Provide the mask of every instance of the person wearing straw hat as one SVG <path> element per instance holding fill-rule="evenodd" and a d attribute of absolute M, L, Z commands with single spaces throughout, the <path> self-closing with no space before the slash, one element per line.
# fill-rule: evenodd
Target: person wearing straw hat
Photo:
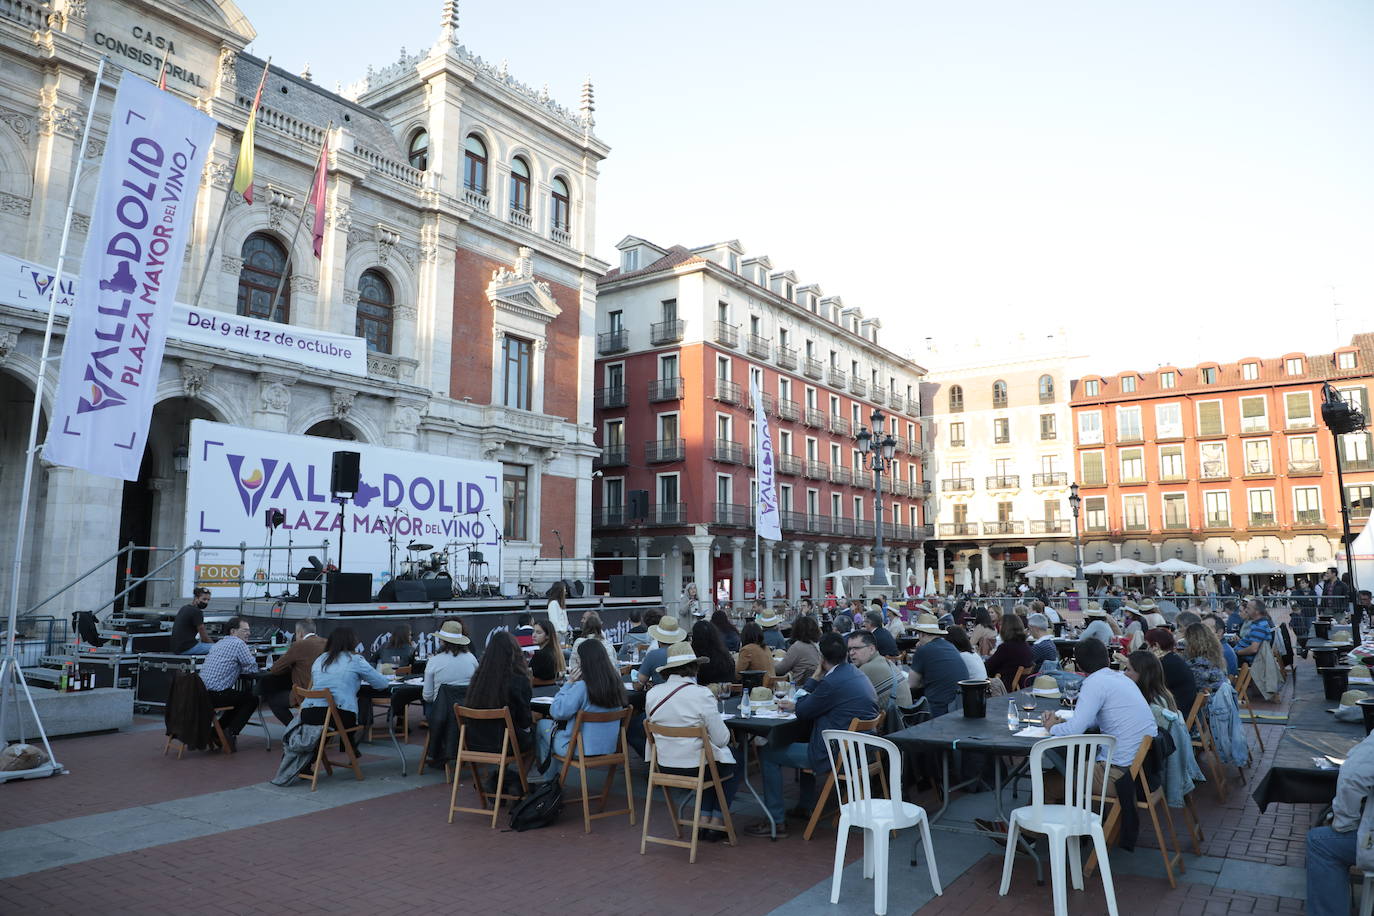
<path fill-rule="evenodd" d="M 470 638 L 464 634 L 461 624 L 455 620 L 447 620 L 435 634 L 440 644 L 439 649 L 426 663 L 422 695 L 427 717 L 441 687 L 446 685 L 465 686 L 469 684 L 478 666 L 476 658 L 470 650 Z"/>
<path fill-rule="evenodd" d="M 786 650 L 786 642 L 778 628 L 784 621 L 784 617 L 770 609 L 766 609 L 756 616 L 755 620 L 764 631 L 764 643 L 769 649 Z"/>
<path fill-rule="evenodd" d="M 638 672 L 638 682 L 640 689 L 647 689 L 651 683 L 663 681 L 658 669 L 667 658 L 670 647 L 687 639 L 687 631 L 681 627 L 677 618 L 672 616 L 664 616 L 656 623 L 648 628 L 648 634 L 657 643 L 656 647 L 645 654 Z"/>
<path fill-rule="evenodd" d="M 650 689 L 645 701 L 645 718 L 650 724 L 672 727 L 704 727 L 710 742 L 728 809 L 737 791 L 740 773 L 730 747 L 730 734 L 711 691 L 695 681 L 701 665 L 708 663 L 708 658 L 697 655 L 688 643 L 678 641 L 666 648 L 664 660 L 654 672 L 664 678 L 663 682 Z M 654 739 L 659 769 L 670 774 L 696 776 L 700 766 L 701 740 L 696 738 L 663 737 Z M 703 793 L 701 804 L 703 839 L 715 841 L 722 838 L 725 825 L 720 813 L 715 792 Z"/>
<path fill-rule="evenodd" d="M 1080 639 L 1097 639 L 1105 645 L 1110 646 L 1115 638 L 1115 633 L 1111 625 L 1109 613 L 1105 610 L 1096 601 L 1088 601 L 1083 617 L 1087 623 L 1083 631 L 1080 635 Z"/>

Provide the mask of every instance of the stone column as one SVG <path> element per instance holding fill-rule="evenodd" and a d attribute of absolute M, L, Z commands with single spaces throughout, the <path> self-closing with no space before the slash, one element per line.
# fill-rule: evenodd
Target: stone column
<path fill-rule="evenodd" d="M 861 547 L 861 567 L 864 568 L 871 566 L 872 562 L 872 548 L 868 546 Z"/>
<path fill-rule="evenodd" d="M 1123 543 L 1117 542 L 1112 544 L 1115 555 L 1115 560 L 1122 560 Z M 1113 583 L 1120 587 L 1124 582 L 1124 577 L 1120 575 L 1113 575 Z"/>
<path fill-rule="evenodd" d="M 789 545 L 787 595 L 790 602 L 798 602 L 801 597 L 801 583 L 802 543 L 798 541 L 792 541 Z"/>
<path fill-rule="evenodd" d="M 1159 564 L 1162 560 L 1162 542 L 1157 542 L 1153 544 L 1154 554 L 1154 564 Z"/>
<path fill-rule="evenodd" d="M 1035 564 L 1036 560 L 1036 549 L 1033 544 L 1029 544 L 1026 546 L 1027 554 L 1027 565 L 1029 566 Z M 1073 565 L 1072 561 L 1067 565 Z"/>
<path fill-rule="evenodd" d="M 36 505 L 37 513 L 30 516 L 36 529 L 26 560 L 33 604 L 50 596 L 82 572 L 93 567 L 117 551 L 124 482 L 61 465 L 46 468 L 46 498 Z M 106 573 L 91 576 L 39 610 L 39 615 L 53 615 L 61 619 L 73 610 L 97 608 L 111 597 L 112 575 L 107 567 Z M 35 478 L 35 493 L 41 480 L 41 470 Z"/>
<path fill-rule="evenodd" d="M 1193 541 L 1192 544 L 1195 551 L 1193 562 L 1199 565 L 1204 565 L 1202 562 L 1204 554 L 1204 541 Z"/>
<path fill-rule="evenodd" d="M 812 568 L 812 600 L 818 603 L 825 598 L 825 582 L 830 544 L 822 542 L 815 543 L 815 555 Z"/>
<path fill-rule="evenodd" d="M 680 545 L 675 542 L 671 545 L 667 556 L 669 569 L 668 573 L 667 592 L 665 604 L 670 603 L 676 613 L 682 611 L 681 598 L 683 590 L 682 559 L 682 551 Z"/>
<path fill-rule="evenodd" d="M 709 616 L 714 598 L 714 585 L 712 573 L 712 550 L 714 537 L 710 535 L 694 535 L 687 538 L 692 547 L 694 562 L 694 580 L 701 609 Z"/>
<path fill-rule="evenodd" d="M 741 537 L 731 538 L 731 555 L 732 559 L 731 582 L 731 599 L 732 609 L 736 609 L 743 603 L 744 583 L 744 559 L 743 555 L 746 539 Z"/>
<path fill-rule="evenodd" d="M 945 577 L 946 573 L 945 562 L 945 551 L 942 547 L 936 550 L 937 567 L 936 586 L 936 594 L 943 594 L 945 587 Z"/>
<path fill-rule="evenodd" d="M 757 588 L 758 596 L 767 608 L 772 598 L 772 585 L 775 572 L 774 563 L 774 547 L 771 541 L 761 540 L 762 558 L 756 558 L 756 562 L 760 563 L 761 573 L 757 578 Z"/>
<path fill-rule="evenodd" d="M 990 564 L 989 557 L 990 550 L 986 548 L 979 552 L 980 562 L 980 574 L 981 580 L 979 584 L 982 588 L 987 588 L 989 581 Z"/>
<path fill-rule="evenodd" d="M 257 379 L 259 386 L 257 403 L 253 405 L 253 427 L 276 432 L 288 432 L 288 417 L 291 401 L 291 387 L 296 379 L 270 373 L 257 373 Z"/>

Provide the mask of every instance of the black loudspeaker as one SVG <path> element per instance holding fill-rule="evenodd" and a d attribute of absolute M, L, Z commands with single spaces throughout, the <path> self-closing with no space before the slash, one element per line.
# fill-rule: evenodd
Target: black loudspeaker
<path fill-rule="evenodd" d="M 627 493 L 626 508 L 626 514 L 627 520 L 637 520 L 642 521 L 647 519 L 649 494 L 648 490 L 632 490 Z"/>
<path fill-rule="evenodd" d="M 307 584 L 306 581 L 317 583 L 322 576 L 322 571 L 314 566 L 307 566 L 299 569 L 296 575 L 298 582 L 297 601 L 307 603 L 318 603 L 320 599 L 320 588 L 318 584 Z"/>
<path fill-rule="evenodd" d="M 419 580 L 419 584 L 423 586 L 425 593 L 423 600 L 434 601 L 450 600 L 453 596 L 452 585 L 452 580 L 448 578 L 436 578 L 432 579 Z"/>
<path fill-rule="evenodd" d="M 651 597 L 661 594 L 660 581 L 659 576 L 613 575 L 610 579 L 610 596 L 615 597 Z"/>
<path fill-rule="evenodd" d="M 349 451 L 335 451 L 332 456 L 331 475 L 331 493 L 336 494 L 347 494 L 351 496 L 357 493 L 360 480 L 360 453 Z"/>
<path fill-rule="evenodd" d="M 417 580 L 389 580 L 381 586 L 377 596 L 377 601 L 382 603 L 405 602 L 422 602 L 428 599 L 423 581 Z"/>
<path fill-rule="evenodd" d="M 372 599 L 372 573 L 358 573 L 328 572 L 326 600 L 332 604 L 369 603 Z M 424 600 L 422 597 L 416 600 Z"/>

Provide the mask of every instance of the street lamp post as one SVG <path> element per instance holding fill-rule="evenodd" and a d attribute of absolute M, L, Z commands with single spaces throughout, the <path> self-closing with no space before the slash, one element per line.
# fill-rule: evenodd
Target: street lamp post
<path fill-rule="evenodd" d="M 875 505 L 875 536 L 873 585 L 885 588 L 889 586 L 886 564 L 886 551 L 883 544 L 883 505 L 881 485 L 882 472 L 890 466 L 894 458 L 896 443 L 892 436 L 884 431 L 884 413 L 875 407 L 871 416 L 872 432 L 862 426 L 857 436 L 860 451 L 864 456 L 864 462 L 874 473 Z M 881 440 L 876 438 L 881 435 Z"/>
<path fill-rule="evenodd" d="M 1083 558 L 1080 531 L 1079 516 L 1082 499 L 1079 493 L 1079 485 L 1074 481 L 1070 486 L 1069 502 L 1073 519 L 1073 528 L 1075 551 L 1075 589 L 1079 591 L 1080 597 L 1086 593 L 1086 582 L 1083 569 Z"/>

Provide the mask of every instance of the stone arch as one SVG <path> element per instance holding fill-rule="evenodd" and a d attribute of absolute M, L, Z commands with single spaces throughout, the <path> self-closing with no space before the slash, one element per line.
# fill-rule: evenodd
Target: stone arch
<path fill-rule="evenodd" d="M 327 405 L 303 414 L 293 425 L 297 426 L 300 435 L 320 436 L 326 438 L 338 438 L 342 441 L 354 441 L 365 444 L 382 444 L 383 438 L 381 431 L 367 418 L 358 413 L 351 412 L 346 418 L 338 419 Z M 327 424 L 335 424 L 354 437 L 350 440 L 332 434 L 327 428 Z"/>
<path fill-rule="evenodd" d="M 0 192 L 27 199 L 32 198 L 34 164 L 31 156 L 25 146 L 23 136 L 12 126 L 0 120 Z M 35 133 L 33 123 L 26 122 L 31 136 Z"/>

